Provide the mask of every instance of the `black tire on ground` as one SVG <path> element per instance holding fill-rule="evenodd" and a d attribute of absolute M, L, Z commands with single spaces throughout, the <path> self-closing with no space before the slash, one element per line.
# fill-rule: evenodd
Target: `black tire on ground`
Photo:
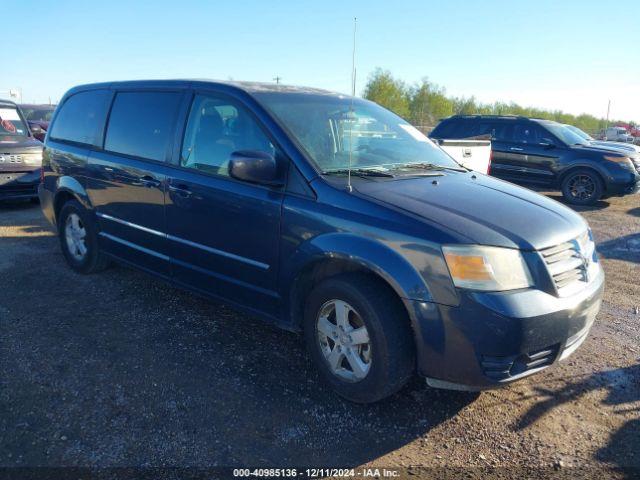
<path fill-rule="evenodd" d="M 371 403 L 389 396 L 401 389 L 411 377 L 415 369 L 415 344 L 406 311 L 400 300 L 390 288 L 381 280 L 370 275 L 359 273 L 348 273 L 326 279 L 316 286 L 306 299 L 304 317 L 304 334 L 307 348 L 323 379 L 341 396 L 348 400 L 359 403 Z M 333 373 L 322 351 L 318 336 L 316 322 L 321 309 L 328 301 L 336 299 L 346 302 L 357 311 L 368 331 L 370 342 L 370 367 L 365 377 L 358 381 L 348 381 Z"/>
<path fill-rule="evenodd" d="M 76 200 L 70 200 L 64 204 L 60 211 L 57 222 L 59 239 L 61 244 L 62 251 L 67 262 L 76 272 L 86 274 L 98 272 L 105 269 L 109 264 L 108 258 L 99 250 L 98 243 L 98 233 L 96 225 L 92 215 Z M 86 232 L 85 241 L 86 253 L 81 260 L 74 257 L 67 241 L 65 233 L 65 228 L 68 217 L 75 213 L 80 219 L 80 221 Z"/>
<path fill-rule="evenodd" d="M 603 183 L 598 173 L 591 169 L 578 169 L 571 172 L 565 176 L 562 182 L 561 188 L 564 199 L 571 204 L 580 205 L 592 205 L 599 201 L 603 194 L 604 190 Z"/>

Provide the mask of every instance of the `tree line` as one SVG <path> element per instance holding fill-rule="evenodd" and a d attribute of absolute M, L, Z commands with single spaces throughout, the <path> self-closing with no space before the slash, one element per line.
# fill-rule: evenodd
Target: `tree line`
<path fill-rule="evenodd" d="M 524 107 L 513 102 L 505 102 L 483 103 L 479 102 L 473 97 L 458 97 L 447 95 L 445 88 L 431 82 L 425 78 L 418 84 L 410 85 L 394 77 L 389 71 L 378 68 L 370 76 L 365 87 L 363 96 L 387 108 L 416 126 L 434 126 L 443 118 L 456 114 L 476 114 L 515 115 L 553 120 L 565 124 L 571 124 L 591 134 L 595 133 L 604 128 L 606 124 L 606 119 L 587 114 L 573 115 L 557 110 L 548 110 L 531 107 Z M 609 120 L 610 126 L 619 122 L 615 120 Z"/>

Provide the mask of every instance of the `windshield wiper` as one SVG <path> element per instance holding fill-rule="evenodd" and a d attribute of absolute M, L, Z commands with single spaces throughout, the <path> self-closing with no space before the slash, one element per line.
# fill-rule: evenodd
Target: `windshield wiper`
<path fill-rule="evenodd" d="M 392 174 L 384 171 L 371 169 L 356 168 L 351 170 L 351 175 L 358 176 L 385 177 L 393 178 L 395 176 Z M 337 174 L 343 174 L 345 175 L 349 173 L 349 169 L 338 169 L 336 170 L 323 171 L 322 174 L 326 175 Z"/>
<path fill-rule="evenodd" d="M 430 163 L 406 163 L 408 164 L 403 164 L 396 167 L 396 169 L 400 169 L 404 168 L 411 169 L 439 170 L 452 170 L 462 172 L 466 172 L 467 170 L 460 167 L 456 167 L 441 165 Z"/>

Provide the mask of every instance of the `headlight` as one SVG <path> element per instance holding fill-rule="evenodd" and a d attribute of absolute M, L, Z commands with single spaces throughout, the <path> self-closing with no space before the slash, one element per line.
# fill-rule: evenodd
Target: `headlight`
<path fill-rule="evenodd" d="M 633 163 L 629 157 L 611 156 L 604 156 L 604 159 L 610 161 L 617 163 L 618 163 L 621 167 L 631 171 L 635 171 L 635 168 Z"/>
<path fill-rule="evenodd" d="M 488 291 L 502 291 L 529 287 L 534 284 L 525 261 L 520 251 L 513 249 L 473 245 L 452 245 L 442 247 L 445 259 L 454 283 L 459 288 Z"/>
<path fill-rule="evenodd" d="M 42 154 L 26 154 L 22 156 L 22 160 L 25 165 L 36 166 L 40 166 L 42 163 Z"/>

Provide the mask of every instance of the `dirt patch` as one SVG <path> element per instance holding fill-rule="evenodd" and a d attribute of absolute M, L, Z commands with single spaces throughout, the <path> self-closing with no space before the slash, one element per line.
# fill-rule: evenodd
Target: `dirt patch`
<path fill-rule="evenodd" d="M 640 340 L 639 335 L 640 279 L 638 195 L 608 201 L 580 212 L 590 222 L 602 254 L 607 283 L 603 308 L 587 341 L 570 359 L 538 375 L 502 389 L 476 394 L 432 390 L 418 379 L 394 397 L 370 407 L 343 402 L 324 387 L 310 365 L 299 338 L 125 268 L 115 267 L 95 276 L 77 276 L 65 264 L 56 239 L 36 205 L 0 206 L 0 382 L 0 466 L 185 467 L 310 465 L 314 466 L 451 467 L 567 468 L 600 466 L 640 468 Z"/>

